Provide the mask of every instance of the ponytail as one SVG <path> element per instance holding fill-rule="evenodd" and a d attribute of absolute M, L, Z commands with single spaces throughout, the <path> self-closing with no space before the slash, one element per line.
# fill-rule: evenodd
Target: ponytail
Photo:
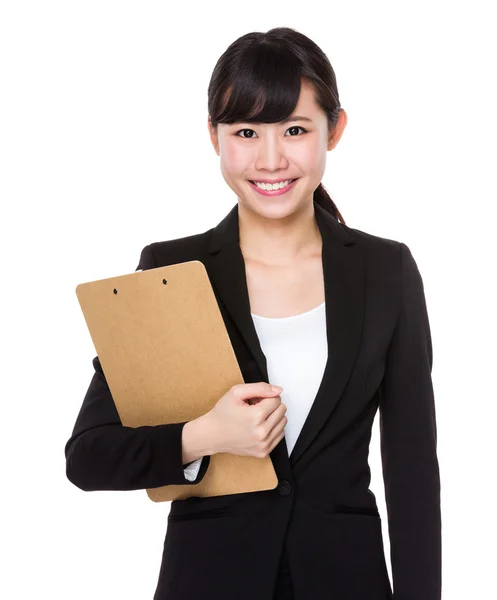
<path fill-rule="evenodd" d="M 321 207 L 331 214 L 334 218 L 344 224 L 346 224 L 341 214 L 322 183 L 321 182 L 314 192 L 313 196 L 313 200 Z"/>

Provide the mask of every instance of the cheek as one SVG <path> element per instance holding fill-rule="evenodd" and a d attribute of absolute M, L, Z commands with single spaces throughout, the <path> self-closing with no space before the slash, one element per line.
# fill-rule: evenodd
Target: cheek
<path fill-rule="evenodd" d="M 317 138 L 308 142 L 310 143 L 300 145 L 292 150 L 291 157 L 291 161 L 298 166 L 302 171 L 307 173 L 316 172 L 320 172 L 324 169 L 326 162 L 326 152 L 323 150 L 321 142 Z"/>
<path fill-rule="evenodd" d="M 249 149 L 243 147 L 239 144 L 233 143 L 225 140 L 220 148 L 221 166 L 224 173 L 240 174 L 245 171 L 250 161 L 251 154 Z"/>

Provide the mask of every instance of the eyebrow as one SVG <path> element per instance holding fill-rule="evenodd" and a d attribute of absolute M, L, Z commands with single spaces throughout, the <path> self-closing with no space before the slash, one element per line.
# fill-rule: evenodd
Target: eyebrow
<path fill-rule="evenodd" d="M 309 117 L 300 116 L 294 115 L 296 116 L 292 116 L 282 121 L 282 123 L 285 123 L 297 121 L 303 121 L 312 122 L 312 119 L 308 118 Z"/>

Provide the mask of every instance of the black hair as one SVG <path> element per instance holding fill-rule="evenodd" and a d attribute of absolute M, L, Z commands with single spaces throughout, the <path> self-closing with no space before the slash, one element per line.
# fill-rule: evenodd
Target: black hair
<path fill-rule="evenodd" d="M 278 27 L 265 32 L 254 32 L 243 35 L 228 46 L 215 65 L 208 88 L 208 110 L 212 128 L 219 123 L 231 124 L 235 122 L 270 123 L 279 122 L 292 115 L 299 98 L 303 80 L 314 89 L 317 103 L 327 115 L 329 132 L 334 129 L 341 109 L 334 70 L 324 52 L 308 37 L 292 28 Z M 313 193 L 313 200 L 345 225 L 344 219 L 321 182 Z"/>

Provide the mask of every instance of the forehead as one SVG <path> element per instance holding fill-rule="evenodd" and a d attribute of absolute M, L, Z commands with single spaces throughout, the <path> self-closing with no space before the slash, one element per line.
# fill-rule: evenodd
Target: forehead
<path fill-rule="evenodd" d="M 320 108 L 315 99 L 315 92 L 313 88 L 309 85 L 304 82 L 302 84 L 298 101 L 293 114 L 301 115 L 305 115 L 311 117 L 319 112 Z"/>

